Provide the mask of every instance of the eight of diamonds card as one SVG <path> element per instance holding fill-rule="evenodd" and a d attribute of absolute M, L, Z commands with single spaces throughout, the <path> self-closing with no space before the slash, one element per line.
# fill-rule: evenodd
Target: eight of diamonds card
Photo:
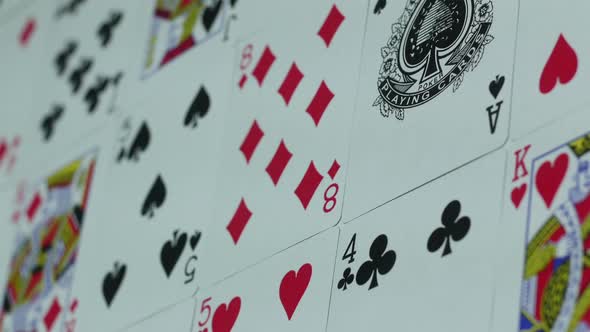
<path fill-rule="evenodd" d="M 503 227 L 506 233 L 500 262 L 496 268 L 503 271 L 496 288 L 495 331 L 590 331 L 590 265 L 589 261 L 590 243 L 590 134 L 588 124 L 589 116 L 585 108 L 571 116 L 533 133 L 514 143 L 508 152 L 509 158 L 506 166 L 505 213 Z"/>
<path fill-rule="evenodd" d="M 514 1 L 482 0 L 410 0 L 406 1 L 387 1 L 372 1 L 366 31 L 358 92 L 358 99 L 351 143 L 351 152 L 343 216 L 345 222 L 418 186 L 502 145 L 507 139 L 510 104 L 514 46 L 515 42 L 518 3 Z"/>
<path fill-rule="evenodd" d="M 222 149 L 215 219 L 209 228 L 203 243 L 206 254 L 203 258 L 204 273 L 208 281 L 214 281 L 338 223 L 342 205 L 351 119 L 359 58 L 362 32 L 366 6 L 359 2 L 341 1 L 307 1 L 290 13 L 289 17 L 306 17 L 305 22 L 284 17 L 274 23 L 275 29 L 246 37 L 237 47 L 234 62 L 233 94 L 228 119 L 224 125 L 226 134 Z"/>
<path fill-rule="evenodd" d="M 374 210 L 343 226 L 339 242 L 332 291 L 328 331 L 476 331 L 485 330 L 491 316 L 493 300 L 493 280 L 494 236 L 500 221 L 501 207 L 500 202 L 505 154 L 496 152 L 445 176 L 396 200 Z"/>

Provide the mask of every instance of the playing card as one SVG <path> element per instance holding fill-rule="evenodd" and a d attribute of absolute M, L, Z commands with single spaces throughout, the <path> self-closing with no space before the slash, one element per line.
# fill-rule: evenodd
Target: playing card
<path fill-rule="evenodd" d="M 102 174 L 100 140 L 97 136 L 85 141 L 77 141 L 77 146 L 68 148 L 63 154 L 69 156 L 64 160 L 45 160 L 43 165 L 30 166 L 25 173 L 30 175 L 15 186 L 15 198 L 5 201 L 15 204 L 5 211 L 12 215 L 4 218 L 4 222 L 12 224 L 13 246 L 9 251 L 10 263 L 8 269 L 2 271 L 6 278 L 2 285 L 3 305 L 0 317 L 0 325 L 3 331 L 71 331 L 75 320 L 78 299 L 72 292 L 72 288 L 78 268 L 80 247 L 89 232 L 85 231 L 88 226 L 85 216 L 93 200 L 95 182 L 100 182 L 100 177 L 96 174 Z"/>
<path fill-rule="evenodd" d="M 196 292 L 203 269 L 202 260 L 201 238 L 207 235 L 205 226 L 213 220 L 214 194 L 218 169 L 219 143 L 223 132 L 222 121 L 227 113 L 229 100 L 226 82 L 231 78 L 231 67 L 225 66 L 231 60 L 231 53 L 219 54 L 213 49 L 204 49 L 198 54 L 203 62 L 209 62 L 211 70 L 193 78 L 192 82 L 168 90 L 134 106 L 139 111 L 120 121 L 115 143 L 108 155 L 110 167 L 109 176 L 99 191 L 97 210 L 88 216 L 89 223 L 99 224 L 88 244 L 88 250 L 81 253 L 83 263 L 79 281 L 74 291 L 80 294 L 79 325 L 82 330 L 91 329 L 96 319 L 104 321 L 103 328 L 114 330 L 124 327 L 182 299 L 190 297 Z M 104 246 L 105 238 L 109 239 L 109 247 Z"/>
<path fill-rule="evenodd" d="M 568 1 L 566 13 L 562 4 L 551 0 L 537 1 L 527 1 L 520 2 L 520 14 L 515 63 L 514 74 L 515 79 L 513 109 L 511 124 L 511 139 L 519 139 L 536 128 L 561 118 L 587 102 L 585 90 L 590 74 L 583 61 L 590 52 L 587 36 L 580 27 L 580 23 L 590 6 L 586 1 Z M 552 24 L 538 24 L 540 17 L 550 20 Z M 535 25 L 534 29 L 527 28 Z"/>
<path fill-rule="evenodd" d="M 205 283 L 218 280 L 337 223 L 339 219 L 343 193 L 352 106 L 359 58 L 362 29 L 366 5 L 357 2 L 335 1 L 325 2 L 309 1 L 287 9 L 290 13 L 289 17 L 308 17 L 302 27 L 285 16 L 273 24 L 276 28 L 245 37 L 235 50 L 233 62 L 234 70 L 231 109 L 227 120 L 224 125 L 226 134 L 221 149 L 219 182 L 217 190 L 215 222 L 208 228 L 209 234 L 204 239 L 204 250 L 208 253 L 203 259 Z M 293 25 L 298 25 L 298 30 L 292 31 Z"/>
<path fill-rule="evenodd" d="M 536 329 L 582 331 L 589 329 L 587 297 L 590 272 L 585 262 L 587 252 L 588 194 L 588 129 L 585 124 L 588 119 L 587 111 L 582 108 L 579 112 L 536 131 L 511 145 L 506 166 L 506 190 L 503 229 L 507 231 L 505 245 L 500 252 L 498 269 L 503 271 L 497 287 L 494 331 L 509 330 L 531 331 Z"/>
<path fill-rule="evenodd" d="M 129 332 L 159 332 L 167 330 L 178 331 L 190 331 L 192 324 L 194 304 L 195 300 L 191 298 L 166 308 L 150 317 L 120 331 Z"/>
<path fill-rule="evenodd" d="M 4 182 L 12 178 L 19 172 L 19 168 L 25 164 L 21 162 L 23 156 L 21 152 L 22 144 L 26 145 L 28 141 L 24 136 L 23 131 L 30 120 L 34 100 L 31 96 L 33 83 L 36 78 L 38 64 L 43 55 L 44 43 L 51 31 L 51 17 L 49 13 L 50 3 L 41 1 L 34 1 L 16 11 L 12 16 L 2 18 L 2 24 L 0 28 L 0 41 L 2 45 L 2 51 L 0 55 L 0 81 L 0 99 L 3 103 L 0 113 L 2 120 L 0 124 L 0 182 Z M 0 11 L 13 5 L 7 3 L 2 3 Z"/>
<path fill-rule="evenodd" d="M 115 103 L 119 94 L 125 94 L 126 71 L 132 60 L 128 42 L 137 38 L 134 31 L 137 27 L 137 9 L 141 5 L 139 1 L 96 1 L 62 0 L 52 2 L 50 13 L 54 31 L 46 42 L 44 56 L 39 65 L 35 87 L 35 97 L 34 110 L 28 125 L 28 130 L 31 134 L 27 155 L 37 155 L 40 151 L 47 155 L 55 155 L 68 144 L 92 132 L 100 129 L 112 119 L 115 112 Z"/>
<path fill-rule="evenodd" d="M 191 0 L 187 1 L 175 0 L 170 1 L 150 0 L 147 5 L 140 6 L 138 37 L 134 41 L 133 63 L 129 68 L 129 80 L 130 92 L 122 95 L 119 101 L 123 106 L 132 105 L 147 97 L 161 92 L 169 87 L 171 83 L 177 85 L 188 84 L 204 72 L 213 70 L 209 66 L 219 60 L 203 61 L 201 54 L 204 49 L 215 50 L 217 54 L 232 52 L 236 37 L 247 35 L 260 29 L 268 28 L 272 18 L 285 12 L 298 3 L 289 4 L 265 0 L 240 1 L 236 0 Z"/>
<path fill-rule="evenodd" d="M 333 273 L 334 256 L 338 237 L 338 229 L 331 229 L 288 249 L 257 265 L 233 276 L 207 289 L 201 290 L 196 298 L 195 313 L 192 332 L 212 331 L 216 332 L 263 331 L 325 331 L 328 311 L 330 292 L 330 284 Z"/>
<path fill-rule="evenodd" d="M 510 104 L 514 46 L 518 2 L 487 0 L 436 1 L 425 0 L 392 1 L 370 1 L 370 12 L 367 24 L 357 102 L 351 145 L 343 218 L 346 222 L 429 181 L 501 146 L 507 139 Z"/>
<path fill-rule="evenodd" d="M 489 322 L 493 301 L 493 281 L 494 235 L 500 222 L 504 153 L 496 152 L 434 181 L 428 185 L 380 207 L 343 226 L 339 241 L 329 316 L 328 331 L 360 331 L 369 326 L 374 330 L 411 331 L 478 331 Z"/>

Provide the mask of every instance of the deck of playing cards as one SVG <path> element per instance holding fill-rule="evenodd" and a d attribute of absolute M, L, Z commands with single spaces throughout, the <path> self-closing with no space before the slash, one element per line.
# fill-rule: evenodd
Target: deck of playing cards
<path fill-rule="evenodd" d="M 584 24 L 590 5 L 587 1 L 527 0 L 325 0 L 321 1 L 225 0 L 0 0 L 0 243 L 0 332 L 91 332 L 148 331 L 221 332 L 280 331 L 336 332 L 386 331 L 590 332 L 590 109 L 590 98 L 586 97 L 590 43 Z"/>

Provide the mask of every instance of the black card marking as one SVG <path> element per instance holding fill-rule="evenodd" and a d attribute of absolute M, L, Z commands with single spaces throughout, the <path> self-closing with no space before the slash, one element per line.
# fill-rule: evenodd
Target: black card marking
<path fill-rule="evenodd" d="M 451 240 L 456 241 L 461 241 L 469 232 L 471 223 L 470 218 L 466 216 L 459 217 L 461 210 L 461 205 L 458 200 L 454 200 L 447 204 L 441 215 L 441 220 L 443 227 L 436 228 L 430 236 L 428 240 L 427 247 L 428 251 L 433 253 L 439 250 L 444 244 L 444 249 L 442 255 L 443 257 L 452 253 L 451 244 Z"/>
<path fill-rule="evenodd" d="M 148 149 L 151 139 L 151 135 L 150 130 L 146 122 L 144 121 L 137 132 L 128 150 L 122 147 L 117 158 L 117 161 L 120 162 L 124 159 L 130 160 L 138 163 L 140 154 L 144 152 Z"/>
<path fill-rule="evenodd" d="M 187 241 L 187 234 L 183 233 L 178 237 L 178 229 L 173 234 L 173 239 L 165 242 L 161 250 L 160 255 L 160 261 L 163 269 L 168 279 L 169 278 L 177 263 L 183 251 Z"/>
<path fill-rule="evenodd" d="M 58 75 L 61 76 L 67 70 L 69 62 L 71 58 L 77 50 L 78 46 L 78 41 L 68 41 L 64 47 L 56 56 L 54 62 Z"/>
<path fill-rule="evenodd" d="M 126 271 L 127 268 L 125 264 L 121 264 L 115 261 L 113 270 L 107 273 L 103 279 L 102 288 L 103 295 L 108 308 L 110 307 L 114 298 L 118 291 L 125 277 Z"/>
<path fill-rule="evenodd" d="M 206 116 L 209 110 L 210 106 L 210 98 L 205 88 L 201 86 L 195 97 L 192 102 L 185 116 L 184 121 L 184 126 L 189 126 L 195 128 L 198 123 L 198 119 Z"/>
<path fill-rule="evenodd" d="M 167 192 L 165 184 L 161 176 L 159 174 L 155 180 L 145 199 L 141 209 L 141 215 L 149 218 L 153 218 L 155 214 L 155 210 L 163 205 L 165 201 Z"/>
<path fill-rule="evenodd" d="M 379 286 L 378 281 L 378 275 L 384 275 L 390 272 L 394 266 L 396 261 L 396 253 L 392 250 L 387 250 L 388 238 L 384 233 L 375 238 L 370 248 L 369 255 L 370 259 L 363 263 L 358 269 L 356 277 L 356 281 L 358 285 L 363 285 L 371 280 L 369 290 Z"/>
<path fill-rule="evenodd" d="M 52 108 L 43 118 L 41 122 L 41 128 L 43 139 L 45 142 L 49 141 L 52 137 L 57 123 L 61 118 L 66 108 L 61 104 L 55 104 Z"/>
<path fill-rule="evenodd" d="M 97 31 L 97 35 L 99 39 L 100 44 L 103 48 L 108 46 L 112 40 L 112 39 L 116 26 L 117 28 L 122 21 L 123 17 L 123 13 L 120 11 L 112 11 L 107 19 L 102 23 L 100 25 Z"/>

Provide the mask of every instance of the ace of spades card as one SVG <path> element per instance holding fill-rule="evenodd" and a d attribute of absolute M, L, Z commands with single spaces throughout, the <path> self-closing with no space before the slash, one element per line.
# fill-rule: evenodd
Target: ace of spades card
<path fill-rule="evenodd" d="M 250 268 L 232 276 L 206 289 L 202 289 L 196 297 L 192 332 L 211 331 L 215 332 L 268 331 L 325 331 L 330 297 L 330 284 L 333 273 L 334 254 L 336 249 L 338 230 L 332 229 L 321 233 L 278 254 Z"/>
<path fill-rule="evenodd" d="M 511 140 L 520 139 L 535 129 L 558 119 L 577 109 L 576 106 L 581 106 L 588 102 L 587 93 L 587 86 L 590 79 L 590 71 L 585 62 L 590 53 L 589 38 L 579 24 L 585 21 L 590 5 L 587 1 L 570 1 L 566 5 L 552 0 L 534 1 L 526 0 L 520 2 L 520 16 L 515 59 L 513 110 L 511 121 Z M 539 17 L 546 18 L 551 24 L 539 24 Z"/>
<path fill-rule="evenodd" d="M 26 125 L 30 120 L 34 100 L 31 96 L 32 90 L 32 83 L 36 78 L 38 64 L 43 55 L 45 43 L 51 32 L 51 17 L 50 13 L 51 3 L 40 1 L 33 1 L 18 9 L 11 17 L 3 17 L 0 29 L 0 40 L 2 44 L 2 51 L 0 55 L 0 82 L 0 99 L 5 104 L 0 111 L 3 120 L 0 123 L 0 183 L 15 179 L 21 168 L 23 159 L 22 146 L 29 141 L 25 134 Z M 8 3 L 3 3 L 4 6 L 13 6 Z"/>
<path fill-rule="evenodd" d="M 276 28 L 241 38 L 234 54 L 231 108 L 225 126 L 225 136 L 222 148 L 215 218 L 203 243 L 207 255 L 203 259 L 205 283 L 213 282 L 336 224 L 339 220 L 343 194 L 353 97 L 350 91 L 355 90 L 364 16 L 366 8 L 362 3 L 342 1 L 308 1 L 287 7 L 293 17 L 306 16 L 306 25 L 283 16 L 275 24 Z"/>
<path fill-rule="evenodd" d="M 346 222 L 436 177 L 501 146 L 507 140 L 510 106 L 514 42 L 516 31 L 518 3 L 513 1 L 481 0 L 411 0 L 407 1 L 388 1 L 383 9 L 380 1 L 371 1 L 364 46 L 352 139 L 343 217 Z"/>
<path fill-rule="evenodd" d="M 589 142 L 588 113 L 585 108 L 578 108 L 578 112 L 534 132 L 511 144 L 506 169 L 505 207 L 503 228 L 506 233 L 504 240 L 506 244 L 500 253 L 498 269 L 503 271 L 502 278 L 498 281 L 494 322 L 494 331 L 507 330 L 529 331 L 542 329 L 556 331 L 583 331 L 590 326 L 588 301 L 590 273 L 590 268 L 587 263 L 590 190 L 588 186 L 590 159 L 588 153 Z"/>
<path fill-rule="evenodd" d="M 137 9 L 141 5 L 140 1 L 95 1 L 62 0 L 52 2 L 51 15 L 53 32 L 46 42 L 45 53 L 40 66 L 39 79 L 35 85 L 36 99 L 28 130 L 33 132 L 30 142 L 31 154 L 36 154 L 41 150 L 48 154 L 56 153 L 69 143 L 103 127 L 114 116 L 116 100 L 120 94 L 125 94 L 124 86 L 127 79 L 126 71 L 131 61 L 131 50 L 127 45 L 136 38 Z"/>
<path fill-rule="evenodd" d="M 96 213 L 90 216 L 88 221 L 100 224 L 86 250 L 91 259 L 85 263 L 74 291 L 79 291 L 85 300 L 79 307 L 79 326 L 82 330 L 91 329 L 97 318 L 104 322 L 102 328 L 117 330 L 148 316 L 167 306 L 189 297 L 197 291 L 204 268 L 201 262 L 204 255 L 201 242 L 207 235 L 207 226 L 213 219 L 216 179 L 219 173 L 218 165 L 223 121 L 227 113 L 229 100 L 227 82 L 231 77 L 231 52 L 219 54 L 215 49 L 207 48 L 198 53 L 199 60 L 210 69 L 193 78 L 192 82 L 174 87 L 132 106 L 137 112 L 118 120 L 114 143 L 109 154 L 109 175 L 100 189 Z M 109 238 L 109 245 L 105 247 L 104 238 Z M 98 257 L 92 252 L 102 252 Z"/>
<path fill-rule="evenodd" d="M 479 331 L 489 322 L 493 301 L 493 283 L 494 235 L 500 223 L 504 153 L 495 152 L 436 180 L 372 211 L 342 226 L 333 281 L 328 331 L 390 330 L 395 331 Z"/>
<path fill-rule="evenodd" d="M 61 160 L 47 160 L 42 171 L 39 167 L 27 170 L 28 178 L 14 187 L 16 198 L 7 201 L 15 205 L 10 207 L 11 215 L 3 221 L 9 222 L 13 228 L 11 234 L 15 235 L 10 253 L 10 264 L 2 272 L 6 274 L 2 288 L 2 310 L 0 314 L 0 326 L 3 331 L 71 331 L 71 325 L 75 324 L 78 299 L 72 292 L 75 276 L 79 269 L 79 254 L 83 241 L 89 234 L 85 231 L 88 227 L 85 217 L 94 195 L 94 185 L 99 172 L 100 149 L 91 143 L 78 142 L 78 146 L 62 154 L 70 157 L 65 163 Z M 31 174 L 44 174 L 36 179 Z"/>

